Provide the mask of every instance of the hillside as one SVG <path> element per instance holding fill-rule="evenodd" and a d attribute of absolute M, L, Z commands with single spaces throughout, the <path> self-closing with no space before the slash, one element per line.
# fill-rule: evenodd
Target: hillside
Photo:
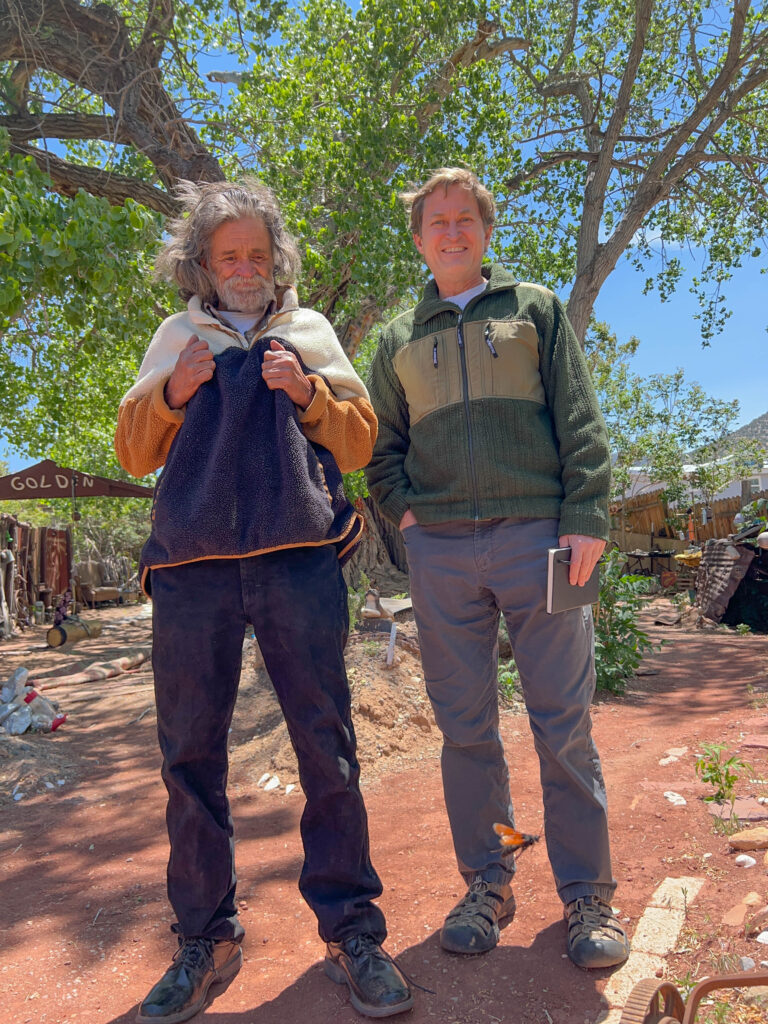
<path fill-rule="evenodd" d="M 760 440 L 768 449 L 768 411 L 733 432 L 730 436 L 736 438 L 742 438 Z"/>

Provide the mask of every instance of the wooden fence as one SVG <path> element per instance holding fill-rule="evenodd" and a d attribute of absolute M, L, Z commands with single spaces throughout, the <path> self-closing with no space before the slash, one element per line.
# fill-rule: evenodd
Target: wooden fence
<path fill-rule="evenodd" d="M 616 502 L 611 507 L 612 529 L 620 531 L 622 527 L 626 533 L 646 535 L 650 542 L 664 537 L 675 538 L 682 532 L 685 540 L 689 541 L 689 516 L 686 509 L 669 509 L 661 500 L 657 491 L 627 499 L 624 503 Z M 693 538 L 696 543 L 703 543 L 709 539 L 726 537 L 737 530 L 733 523 L 734 518 L 744 505 L 741 495 L 715 501 L 707 510 L 706 523 L 702 523 L 704 505 L 698 503 L 692 506 L 692 516 Z M 754 495 L 752 500 L 768 497 L 768 490 Z"/>
<path fill-rule="evenodd" d="M 70 528 L 61 529 L 31 526 L 18 520 L 13 515 L 1 514 L 0 519 L 0 555 L 4 570 L 1 580 L 4 587 L 4 598 L 0 612 L 4 619 L 3 632 L 10 636 L 9 620 L 25 623 L 30 621 L 32 605 L 39 600 L 48 608 L 68 589 L 72 557 L 72 538 Z M 12 559 L 3 554 L 10 553 Z"/>

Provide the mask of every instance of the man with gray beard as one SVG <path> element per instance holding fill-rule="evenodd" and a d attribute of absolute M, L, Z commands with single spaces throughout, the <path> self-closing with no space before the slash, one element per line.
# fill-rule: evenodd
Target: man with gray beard
<path fill-rule="evenodd" d="M 348 628 L 346 588 L 340 570 L 361 537 L 362 519 L 344 496 L 341 474 L 364 466 L 370 458 L 378 426 L 365 389 L 323 315 L 299 307 L 294 283 L 301 261 L 270 190 L 254 183 L 186 185 L 179 192 L 189 215 L 172 224 L 157 269 L 177 286 L 188 308 L 164 320 L 147 350 L 137 380 L 121 402 L 115 444 L 122 466 L 138 477 L 164 467 L 154 493 L 151 533 L 140 562 L 142 585 L 153 601 L 153 666 L 169 839 L 168 889 L 179 946 L 171 965 L 140 1006 L 137 1022 L 174 1024 L 194 1016 L 241 969 L 243 928 L 236 910 L 233 823 L 226 794 L 228 733 L 236 698 L 246 622 L 251 622 L 293 743 L 306 804 L 300 825 L 305 857 L 298 888 L 314 912 L 326 947 L 325 970 L 332 980 L 347 985 L 353 1006 L 366 1016 L 389 1016 L 409 1009 L 414 1001 L 403 975 L 381 947 L 387 934 L 383 914 L 374 901 L 383 890 L 371 862 L 343 652 Z"/>

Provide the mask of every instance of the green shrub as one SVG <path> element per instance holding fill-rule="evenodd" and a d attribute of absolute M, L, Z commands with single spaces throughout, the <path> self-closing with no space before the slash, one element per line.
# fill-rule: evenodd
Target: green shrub
<path fill-rule="evenodd" d="M 513 657 L 509 661 L 500 663 L 498 667 L 498 689 L 500 697 L 505 703 L 512 703 L 515 699 L 515 694 L 520 688 L 520 675 Z"/>
<path fill-rule="evenodd" d="M 600 568 L 600 581 L 599 600 L 594 609 L 595 631 L 595 662 L 598 688 L 617 693 L 623 693 L 627 679 L 633 676 L 645 653 L 655 649 L 648 635 L 638 625 L 637 620 L 651 581 L 648 577 L 622 574 L 624 556 L 615 550 L 608 553 Z"/>
<path fill-rule="evenodd" d="M 364 605 L 367 592 L 370 587 L 370 581 L 365 572 L 361 572 L 359 585 L 356 589 L 348 586 L 347 594 L 349 621 L 349 629 L 350 633 L 354 630 L 361 617 L 362 610 Z"/>
<path fill-rule="evenodd" d="M 704 797 L 704 801 L 722 804 L 729 803 L 732 811 L 736 797 L 735 786 L 742 771 L 752 772 L 752 765 L 735 755 L 723 760 L 722 755 L 726 748 L 724 744 L 702 744 L 702 753 L 698 758 L 695 765 L 696 775 L 704 782 L 712 786 L 715 792 Z"/>
<path fill-rule="evenodd" d="M 368 494 L 367 482 L 364 471 L 361 469 L 343 475 L 343 484 L 345 493 L 348 500 L 353 503 L 359 498 L 366 498 Z"/>

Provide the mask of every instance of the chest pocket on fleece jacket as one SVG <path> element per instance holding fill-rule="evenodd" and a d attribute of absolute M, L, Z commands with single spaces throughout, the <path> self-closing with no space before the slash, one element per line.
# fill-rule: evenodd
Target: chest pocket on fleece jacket
<path fill-rule="evenodd" d="M 460 361 L 456 327 L 431 333 L 398 349 L 393 359 L 393 367 L 403 387 L 408 405 L 410 425 L 413 425 L 430 413 L 463 400 Z"/>
<path fill-rule="evenodd" d="M 528 321 L 483 320 L 464 324 L 464 333 L 467 355 L 470 398 L 475 399 L 490 396 L 527 400 L 546 405 L 546 398 L 541 378 L 539 364 L 538 334 L 534 325 Z"/>

